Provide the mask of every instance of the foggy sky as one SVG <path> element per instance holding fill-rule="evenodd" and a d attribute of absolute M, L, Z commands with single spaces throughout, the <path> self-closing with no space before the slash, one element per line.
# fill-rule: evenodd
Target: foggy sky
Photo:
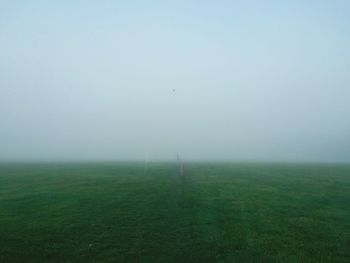
<path fill-rule="evenodd" d="M 0 160 L 112 160 L 143 159 L 146 154 L 153 160 L 173 160 L 178 152 L 186 160 L 341 161 L 350 162 L 350 1 L 257 1 L 19 1 L 0 1 Z"/>

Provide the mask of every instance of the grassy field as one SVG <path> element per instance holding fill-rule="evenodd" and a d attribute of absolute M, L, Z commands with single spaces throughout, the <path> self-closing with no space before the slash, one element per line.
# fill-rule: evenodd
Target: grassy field
<path fill-rule="evenodd" d="M 345 262 L 350 262 L 350 165 L 323 165 L 196 163 L 185 164 L 185 177 L 178 177 L 176 165 L 171 163 L 151 163 L 146 172 L 142 164 L 132 163 L 96 164 L 0 164 L 0 262 L 153 262 Z"/>

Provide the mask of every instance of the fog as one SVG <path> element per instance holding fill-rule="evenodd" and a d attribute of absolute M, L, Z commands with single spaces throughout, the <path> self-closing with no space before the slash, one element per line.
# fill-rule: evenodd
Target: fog
<path fill-rule="evenodd" d="M 0 160 L 142 160 L 146 156 L 151 160 L 174 160 L 178 152 L 184 160 L 350 162 L 350 1 L 247 1 L 0 1 Z"/>

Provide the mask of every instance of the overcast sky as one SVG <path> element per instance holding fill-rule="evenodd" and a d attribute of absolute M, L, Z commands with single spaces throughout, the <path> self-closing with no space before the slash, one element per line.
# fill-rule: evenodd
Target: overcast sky
<path fill-rule="evenodd" d="M 179 152 L 185 160 L 201 160 L 338 161 L 350 161 L 350 1 L 295 0 L 287 1 L 189 1 L 41 1 L 1 0 L 0 5 L 0 160 L 112 160 L 143 159 L 146 153 L 151 159 L 174 159 Z"/>

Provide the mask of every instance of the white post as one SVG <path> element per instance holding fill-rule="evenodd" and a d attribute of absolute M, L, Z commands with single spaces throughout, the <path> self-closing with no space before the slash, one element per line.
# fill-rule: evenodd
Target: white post
<path fill-rule="evenodd" d="M 144 174 L 146 174 L 148 166 L 148 158 L 149 160 L 148 156 L 148 152 L 145 152 L 144 168 Z"/>
<path fill-rule="evenodd" d="M 177 159 L 179 167 L 179 175 L 182 176 L 183 176 L 184 172 L 183 166 L 183 162 L 178 153 L 177 155 Z"/>

